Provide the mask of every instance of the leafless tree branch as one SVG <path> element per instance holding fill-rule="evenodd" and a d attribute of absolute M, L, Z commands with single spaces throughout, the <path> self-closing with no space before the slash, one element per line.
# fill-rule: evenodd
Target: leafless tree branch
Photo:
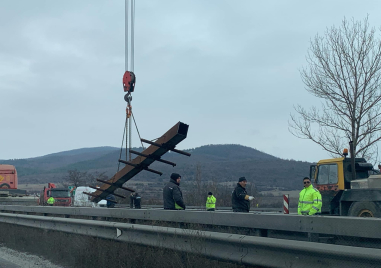
<path fill-rule="evenodd" d="M 333 156 L 340 155 L 344 146 L 348 141 L 352 140 L 354 148 L 356 154 L 365 157 L 369 160 L 373 157 L 378 156 L 377 143 L 381 138 L 381 41 L 375 28 L 370 28 L 367 17 L 362 21 L 348 20 L 344 18 L 340 27 L 332 27 L 327 29 L 324 36 L 318 35 L 311 41 L 311 45 L 306 57 L 308 65 L 300 71 L 301 77 L 307 91 L 321 100 L 322 106 L 321 111 L 314 106 L 308 110 L 297 104 L 294 108 L 297 115 L 292 114 L 289 124 L 289 131 L 297 137 L 311 140 L 319 145 Z"/>

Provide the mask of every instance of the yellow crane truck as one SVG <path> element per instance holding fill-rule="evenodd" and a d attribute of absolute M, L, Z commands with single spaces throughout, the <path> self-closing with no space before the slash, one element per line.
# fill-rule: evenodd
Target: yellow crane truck
<path fill-rule="evenodd" d="M 369 163 L 363 158 L 355 158 L 355 179 L 352 178 L 352 170 L 351 159 L 346 157 L 348 150 L 344 150 L 343 157 L 332 159 L 321 160 L 315 165 L 310 165 L 310 177 L 313 179 L 315 188 L 319 190 L 322 195 L 322 214 L 338 215 L 343 216 L 368 217 L 381 217 L 381 176 L 380 172 L 373 169 L 373 165 Z"/>

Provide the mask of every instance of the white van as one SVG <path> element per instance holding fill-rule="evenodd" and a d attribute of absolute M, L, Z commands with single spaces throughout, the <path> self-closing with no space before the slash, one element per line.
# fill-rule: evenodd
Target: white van
<path fill-rule="evenodd" d="M 85 186 L 81 186 L 76 188 L 74 198 L 74 206 L 77 207 L 106 207 L 107 203 L 107 201 L 105 200 L 101 200 L 101 201 L 97 203 L 91 202 L 91 196 L 85 194 L 82 192 L 92 193 L 96 191 L 95 189 Z"/>

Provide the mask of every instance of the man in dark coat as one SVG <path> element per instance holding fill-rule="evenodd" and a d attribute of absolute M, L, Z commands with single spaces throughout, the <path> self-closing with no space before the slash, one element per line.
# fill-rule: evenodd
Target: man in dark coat
<path fill-rule="evenodd" d="M 250 201 L 254 199 L 254 197 L 248 195 L 245 188 L 247 183 L 247 181 L 245 177 L 241 177 L 238 181 L 237 185 L 232 193 L 232 206 L 233 212 L 249 212 L 250 208 Z"/>
<path fill-rule="evenodd" d="M 141 207 L 141 197 L 137 192 L 133 192 L 130 196 L 130 208 L 133 208 L 135 204 L 135 209 L 140 209 Z"/>
<path fill-rule="evenodd" d="M 172 173 L 170 179 L 170 180 L 164 188 L 163 191 L 163 197 L 164 209 L 175 210 L 184 210 L 186 207 L 183 198 L 181 190 L 179 186 L 180 185 L 181 177 L 180 175 L 176 173 Z"/>

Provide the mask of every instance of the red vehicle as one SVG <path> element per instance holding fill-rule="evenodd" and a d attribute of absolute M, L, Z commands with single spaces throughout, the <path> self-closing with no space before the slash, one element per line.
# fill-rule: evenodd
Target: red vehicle
<path fill-rule="evenodd" d="M 11 165 L 0 165 L 0 188 L 3 189 L 17 189 L 17 182 L 18 184 L 17 177 L 17 172 L 15 167 Z"/>
<path fill-rule="evenodd" d="M 26 190 L 21 190 L 17 189 L 18 187 L 18 180 L 16 168 L 12 165 L 2 164 L 0 164 L 0 191 L 4 193 L 5 192 L 10 195 L 18 195 L 20 194 L 24 195 L 26 194 Z"/>
<path fill-rule="evenodd" d="M 43 192 L 42 190 L 40 196 L 39 201 L 39 205 L 46 206 L 47 204 L 47 200 L 52 196 L 55 200 L 54 206 L 71 206 L 71 202 L 72 202 L 71 198 L 71 194 L 68 188 L 57 188 L 55 184 L 53 183 L 48 183 L 48 187 L 44 187 Z"/>

